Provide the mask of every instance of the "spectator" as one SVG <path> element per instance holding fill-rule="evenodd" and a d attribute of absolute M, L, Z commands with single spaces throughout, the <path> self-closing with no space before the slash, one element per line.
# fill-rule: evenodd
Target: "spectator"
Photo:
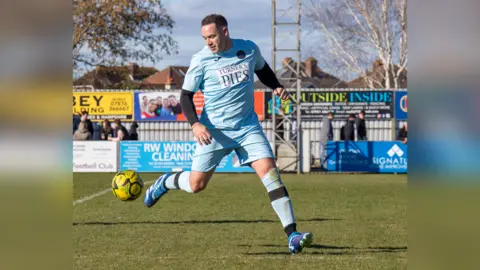
<path fill-rule="evenodd" d="M 83 111 L 81 115 L 81 122 L 84 122 L 88 131 L 92 135 L 94 131 L 93 125 L 91 120 L 89 119 L 88 118 L 88 113 L 87 111 Z"/>
<path fill-rule="evenodd" d="M 366 125 L 365 120 L 365 112 L 362 110 L 358 115 L 358 117 L 355 122 L 356 122 L 357 140 L 361 141 L 365 141 L 368 140 L 367 135 Z"/>
<path fill-rule="evenodd" d="M 171 109 L 174 114 L 181 114 L 182 112 L 181 104 L 179 102 L 176 98 L 175 95 L 170 95 L 168 98 Z"/>
<path fill-rule="evenodd" d="M 92 134 L 88 131 L 87 126 L 85 122 L 81 121 L 78 125 L 78 129 L 75 132 L 73 136 L 73 140 L 78 141 L 92 140 Z"/>
<path fill-rule="evenodd" d="M 73 129 L 72 134 L 74 134 L 78 128 L 78 126 L 81 121 L 81 116 L 79 115 L 73 115 Z"/>
<path fill-rule="evenodd" d="M 333 112 L 329 112 L 322 120 L 322 127 L 320 131 L 320 164 L 321 168 L 322 168 L 326 169 L 326 165 L 325 163 L 326 161 L 327 151 L 326 149 L 328 140 L 333 140 L 333 128 L 332 121 L 334 118 L 334 114 Z"/>
<path fill-rule="evenodd" d="M 116 131 L 117 135 L 115 138 L 109 137 L 108 140 L 113 141 L 120 141 L 129 140 L 129 134 L 127 130 L 122 124 L 120 120 L 121 119 L 115 119 L 113 126 Z"/>
<path fill-rule="evenodd" d="M 156 101 L 153 99 L 151 99 L 148 104 L 148 107 L 146 111 L 142 112 L 141 117 L 143 119 L 148 118 L 152 118 L 156 117 L 157 105 Z"/>
<path fill-rule="evenodd" d="M 101 140 L 101 132 L 100 134 L 102 126 L 101 123 L 96 123 L 92 126 L 94 126 L 93 138 L 91 139 L 96 140 Z"/>
<path fill-rule="evenodd" d="M 408 132 L 408 126 L 406 121 L 401 129 L 400 127 L 396 140 L 401 141 L 402 141 L 403 144 L 407 144 L 408 138 L 407 140 Z"/>
<path fill-rule="evenodd" d="M 346 123 L 344 126 L 344 131 L 343 129 L 344 135 L 344 140 L 347 141 L 354 141 L 355 139 L 355 116 L 354 114 L 350 114 Z"/>
<path fill-rule="evenodd" d="M 111 126 L 111 124 L 109 120 L 107 119 L 105 119 L 102 124 L 102 126 L 100 130 L 100 134 L 101 140 L 108 140 L 109 137 L 114 137 L 113 130 Z"/>
<path fill-rule="evenodd" d="M 129 131 L 130 139 L 131 140 L 139 141 L 138 140 L 138 136 L 137 129 L 139 126 L 137 122 L 135 121 L 133 121 Z"/>

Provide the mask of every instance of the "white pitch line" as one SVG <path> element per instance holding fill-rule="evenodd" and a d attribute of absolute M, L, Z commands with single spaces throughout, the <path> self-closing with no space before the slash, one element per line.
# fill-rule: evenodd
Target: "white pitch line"
<path fill-rule="evenodd" d="M 107 193 L 113 191 L 111 190 L 113 189 L 109 188 L 85 197 L 81 198 L 77 200 L 73 201 L 73 206 L 90 200 L 103 195 Z M 154 182 L 157 180 L 152 180 L 154 181 L 148 181 L 143 184 L 146 185 Z"/>

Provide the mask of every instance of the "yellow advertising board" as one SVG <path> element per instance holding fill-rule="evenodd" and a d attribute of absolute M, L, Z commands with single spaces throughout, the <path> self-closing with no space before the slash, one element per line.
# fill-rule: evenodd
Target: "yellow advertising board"
<path fill-rule="evenodd" d="M 133 121 L 133 92 L 73 92 L 73 114 L 76 115 L 80 114 L 84 111 L 89 112 L 89 118 L 93 121 L 102 121 L 105 119 L 113 120 L 118 118 L 123 121 Z"/>

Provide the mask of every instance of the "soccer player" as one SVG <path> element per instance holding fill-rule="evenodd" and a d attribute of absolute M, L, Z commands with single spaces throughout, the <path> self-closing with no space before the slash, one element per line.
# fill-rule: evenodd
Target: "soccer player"
<path fill-rule="evenodd" d="M 235 151 L 242 166 L 249 166 L 254 169 L 267 190 L 273 208 L 280 220 L 288 239 L 288 248 L 293 255 L 311 244 L 314 236 L 309 232 L 299 233 L 296 229 L 296 223 L 289 195 L 282 181 L 274 160 L 272 149 L 261 127 L 254 109 L 254 74 L 256 74 L 262 83 L 274 90 L 274 94 L 287 101 L 290 97 L 288 93 L 279 82 L 274 73 L 262 56 L 260 50 L 253 41 L 230 38 L 227 20 L 221 15 L 213 14 L 205 17 L 201 23 L 201 32 L 206 44 L 204 48 L 192 56 L 182 89 L 180 101 L 184 113 L 192 128 L 197 147 L 193 157 L 191 170 L 172 174 L 163 174 L 145 193 L 144 204 L 151 208 L 167 191 L 180 189 L 189 193 L 197 193 L 205 189 L 216 167 L 225 156 Z M 204 96 L 204 108 L 199 121 L 193 101 L 194 93 L 200 90 Z"/>

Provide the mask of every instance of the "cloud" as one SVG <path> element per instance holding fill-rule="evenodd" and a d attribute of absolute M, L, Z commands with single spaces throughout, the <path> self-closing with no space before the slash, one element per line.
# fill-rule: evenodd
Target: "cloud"
<path fill-rule="evenodd" d="M 164 56 L 162 60 L 154 66 L 158 69 L 162 69 L 172 65 L 179 65 L 188 66 L 191 56 L 205 46 L 200 31 L 201 27 L 200 25 L 201 21 L 206 15 L 214 13 L 222 14 L 227 18 L 232 38 L 250 39 L 258 44 L 268 62 L 271 58 L 271 1 L 244 0 L 240 1 L 208 0 L 201 1 L 195 0 L 169 0 L 163 2 L 164 6 L 169 14 L 175 20 L 176 25 L 173 31 L 173 38 L 179 43 L 179 54 L 174 56 Z M 146 65 L 149 63 L 141 63 Z"/>

